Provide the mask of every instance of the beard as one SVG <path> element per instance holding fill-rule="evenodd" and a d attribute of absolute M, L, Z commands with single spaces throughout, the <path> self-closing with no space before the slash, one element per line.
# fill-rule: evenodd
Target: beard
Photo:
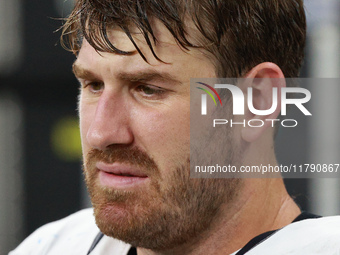
<path fill-rule="evenodd" d="M 86 156 L 84 167 L 85 178 L 93 206 L 96 223 L 101 231 L 106 235 L 123 241 L 137 247 L 155 250 L 169 249 L 195 240 L 211 227 L 212 221 L 217 218 L 222 204 L 229 203 L 233 200 L 238 189 L 239 179 L 190 179 L 190 155 L 181 163 L 171 169 L 166 169 L 161 172 L 152 158 L 137 147 L 111 147 L 104 151 L 93 149 Z M 98 171 L 94 164 L 99 161 L 110 163 L 118 162 L 132 165 L 140 169 L 148 176 L 150 182 L 138 189 L 128 190 L 120 190 L 101 186 L 98 182 Z"/>

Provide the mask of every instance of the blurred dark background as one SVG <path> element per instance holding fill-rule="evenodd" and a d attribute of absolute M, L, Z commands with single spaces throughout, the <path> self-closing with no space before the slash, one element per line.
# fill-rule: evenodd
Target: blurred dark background
<path fill-rule="evenodd" d="M 0 136 L 5 136 L 7 141 L 1 142 L 0 151 L 3 156 L 10 149 L 12 155 L 1 160 L 11 166 L 16 165 L 11 171 L 1 168 L 1 190 L 7 206 L 0 204 L 0 254 L 5 254 L 16 246 L 22 239 L 44 223 L 58 219 L 78 210 L 86 205 L 81 203 L 82 191 L 82 182 L 80 142 L 77 119 L 77 102 L 78 84 L 71 71 L 71 66 L 75 58 L 71 53 L 66 51 L 61 47 L 59 42 L 60 32 L 55 32 L 62 24 L 61 18 L 67 14 L 72 3 L 61 1 L 9 1 L 5 0 L 0 3 L 0 49 L 0 99 L 4 103 L 0 106 L 4 112 L 0 117 L 0 124 L 10 118 L 13 120 L 5 124 L 7 128 L 0 128 Z M 20 141 L 14 141 L 15 137 L 11 140 L 8 136 L 20 136 Z M 15 188 L 7 182 L 12 178 L 15 183 Z M 16 30 L 15 34 L 9 30 Z"/>

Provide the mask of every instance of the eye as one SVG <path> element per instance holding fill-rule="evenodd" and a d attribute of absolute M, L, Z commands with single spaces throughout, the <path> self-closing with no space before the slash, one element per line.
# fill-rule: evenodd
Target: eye
<path fill-rule="evenodd" d="M 152 98 L 153 97 L 159 97 L 164 95 L 166 91 L 163 89 L 162 88 L 150 85 L 140 85 L 136 87 L 137 91 L 141 93 L 144 97 Z"/>
<path fill-rule="evenodd" d="M 84 89 L 87 88 L 90 92 L 95 94 L 98 93 L 102 92 L 104 89 L 104 83 L 100 82 L 88 82 L 90 83 L 85 83 L 83 87 Z"/>

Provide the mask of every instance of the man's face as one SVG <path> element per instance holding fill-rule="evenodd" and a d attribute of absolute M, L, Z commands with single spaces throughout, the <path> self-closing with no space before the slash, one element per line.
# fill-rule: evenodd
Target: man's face
<path fill-rule="evenodd" d="M 125 34 L 117 30 L 110 31 L 110 37 L 117 48 L 134 52 L 126 56 L 109 53 L 98 53 L 84 40 L 82 47 L 73 70 L 81 83 L 79 110 L 85 176 L 93 205 L 97 224 L 104 234 L 117 238 L 136 246 L 154 249 L 162 249 L 181 244 L 207 229 L 222 204 L 233 196 L 237 182 L 232 180 L 189 179 L 190 150 L 190 78 L 199 77 L 215 77 L 215 67 L 199 50 L 182 51 L 165 28 L 157 23 L 154 28 L 159 41 L 155 48 L 156 53 L 165 63 L 155 60 L 139 34 L 134 37 L 150 63 L 146 63 L 137 52 Z"/>

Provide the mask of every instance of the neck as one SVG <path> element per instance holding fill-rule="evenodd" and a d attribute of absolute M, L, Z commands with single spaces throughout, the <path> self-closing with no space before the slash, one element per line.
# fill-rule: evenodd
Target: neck
<path fill-rule="evenodd" d="M 283 179 L 243 179 L 243 184 L 239 195 L 235 200 L 234 205 L 226 204 L 221 208 L 221 212 L 213 222 L 208 230 L 195 239 L 179 247 L 175 247 L 170 250 L 158 251 L 154 251 L 141 248 L 137 249 L 138 255 L 156 255 L 179 254 L 189 255 L 193 254 L 197 255 L 210 254 L 229 254 L 234 252 L 241 248 L 254 237 L 262 233 L 272 230 L 278 229 L 290 223 L 300 214 L 300 210 L 293 200 L 289 196 L 283 184 Z"/>

